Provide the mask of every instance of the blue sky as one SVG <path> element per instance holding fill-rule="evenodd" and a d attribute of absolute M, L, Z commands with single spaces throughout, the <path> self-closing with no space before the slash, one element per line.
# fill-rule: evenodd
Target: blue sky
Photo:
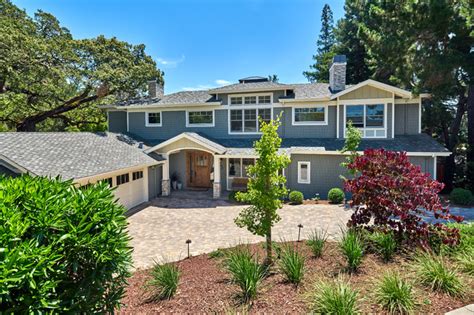
<path fill-rule="evenodd" d="M 307 82 L 301 72 L 308 68 L 316 48 L 316 41 L 321 27 L 320 18 L 322 7 L 329 2 L 333 11 L 335 21 L 343 16 L 343 0 L 332 1 L 306 0 L 219 0 L 182 1 L 162 0 L 158 1 L 146 0 L 77 0 L 73 1 L 43 0 L 12 0 L 16 5 L 24 9 L 31 15 L 38 9 L 52 13 L 77 38 L 90 38 L 102 34 L 108 37 L 114 36 L 122 40 L 135 44 L 142 43 L 146 45 L 146 52 L 153 57 L 165 74 L 165 93 L 195 89 L 210 88 L 236 81 L 240 78 L 253 75 L 262 75 L 277 74 L 283 83 Z"/>

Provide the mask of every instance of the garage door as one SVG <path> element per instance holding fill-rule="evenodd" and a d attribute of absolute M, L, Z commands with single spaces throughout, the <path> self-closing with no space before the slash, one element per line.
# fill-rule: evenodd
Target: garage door
<path fill-rule="evenodd" d="M 119 202 L 129 209 L 142 203 L 147 201 L 147 190 L 145 169 L 143 170 L 122 174 L 116 177 L 116 183 L 117 187 L 115 191 L 115 195 L 119 200 Z M 127 175 L 128 173 L 128 181 L 126 175 Z"/>

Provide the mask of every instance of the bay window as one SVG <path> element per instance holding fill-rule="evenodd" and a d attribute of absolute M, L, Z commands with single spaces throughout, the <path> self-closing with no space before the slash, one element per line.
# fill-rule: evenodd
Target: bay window
<path fill-rule="evenodd" d="M 351 120 L 353 126 L 361 130 L 363 137 L 368 138 L 385 138 L 386 134 L 385 115 L 386 115 L 385 108 L 385 104 L 366 104 L 362 105 L 345 105 L 345 115 L 346 127 Z"/>

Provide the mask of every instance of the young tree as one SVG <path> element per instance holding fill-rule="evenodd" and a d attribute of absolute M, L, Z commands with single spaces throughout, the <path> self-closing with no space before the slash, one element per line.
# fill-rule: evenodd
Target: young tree
<path fill-rule="evenodd" d="M 237 199 L 252 204 L 243 210 L 235 220 L 235 223 L 240 227 L 246 227 L 251 233 L 266 237 L 266 255 L 265 264 L 268 265 L 272 264 L 272 226 L 281 219 L 276 211 L 282 207 L 282 203 L 281 199 L 286 196 L 288 192 L 285 186 L 286 178 L 279 172 L 290 164 L 290 158 L 286 155 L 277 153 L 282 141 L 277 132 L 280 122 L 280 117 L 276 120 L 272 120 L 267 123 L 260 120 L 262 135 L 260 139 L 254 143 L 254 148 L 258 156 L 255 165 L 248 167 L 249 180 L 246 192 L 238 192 Z"/>
<path fill-rule="evenodd" d="M 268 75 L 268 80 L 272 82 L 278 83 L 279 80 L 278 75 L 274 74 L 270 75 Z"/>
<path fill-rule="evenodd" d="M 317 54 L 313 56 L 314 64 L 309 66 L 311 70 L 303 72 L 304 76 L 311 82 L 328 82 L 329 78 L 329 70 L 333 56 L 336 54 L 331 50 L 335 43 L 334 30 L 333 14 L 329 5 L 325 4 L 322 11 L 321 20 L 322 25 L 321 30 L 317 44 Z"/>
<path fill-rule="evenodd" d="M 352 193 L 351 205 L 356 208 L 348 224 L 352 226 L 369 226 L 394 231 L 402 241 L 405 237 L 408 241 L 428 247 L 431 239 L 440 239 L 447 244 L 455 244 L 459 238 L 458 230 L 450 228 L 443 224 L 437 223 L 433 225 L 426 222 L 422 217 L 430 214 L 437 219 L 450 219 L 460 222 L 462 217 L 451 215 L 448 208 L 442 206 L 438 193 L 443 189 L 443 184 L 431 179 L 428 174 L 422 172 L 419 166 L 411 164 L 405 152 L 386 151 L 382 149 L 370 149 L 364 151 L 364 155 L 357 156 L 352 163 L 348 164 L 348 169 L 352 172 L 356 172 L 357 176 L 351 179 L 346 179 L 344 185 L 346 191 Z"/>
<path fill-rule="evenodd" d="M 105 114 L 96 105 L 113 102 L 118 93 L 132 97 L 142 95 L 145 91 L 147 81 L 155 78 L 163 83 L 162 74 L 151 57 L 145 53 L 145 45 L 132 45 L 114 38 L 99 37 L 91 39 L 74 39 L 69 30 L 61 26 L 59 22 L 53 15 L 40 11 L 32 18 L 8 0 L 0 0 L 0 125 L 7 129 L 21 131 L 50 130 L 66 130 L 71 127 L 88 130 L 91 126 L 101 129 L 106 120 Z"/>

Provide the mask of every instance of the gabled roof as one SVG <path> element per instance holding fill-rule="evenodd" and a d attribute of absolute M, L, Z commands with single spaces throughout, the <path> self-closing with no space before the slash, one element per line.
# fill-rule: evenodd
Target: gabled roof
<path fill-rule="evenodd" d="M 146 97 L 128 100 L 119 102 L 114 104 L 114 106 L 121 107 L 142 107 L 152 106 L 154 107 L 176 105 L 220 105 L 220 101 L 216 99 L 206 90 L 200 90 L 198 91 L 183 91 L 165 95 L 161 98 L 150 98 Z"/>
<path fill-rule="evenodd" d="M 217 154 L 222 154 L 226 151 L 225 147 L 209 139 L 194 132 L 184 132 L 174 137 L 162 142 L 147 149 L 144 152 L 151 153 L 165 147 L 178 141 L 182 139 L 186 139 L 199 145 L 207 149 L 212 152 L 219 153 Z"/>
<path fill-rule="evenodd" d="M 392 92 L 396 95 L 411 98 L 413 94 L 409 91 L 399 88 L 377 81 L 370 79 L 369 79 L 349 87 L 337 93 L 333 94 L 332 93 L 331 99 L 336 99 L 336 98 L 351 92 L 360 88 L 367 85 Z"/>
<path fill-rule="evenodd" d="M 112 133 L 66 132 L 5 132 L 0 134 L 0 160 L 2 155 L 21 167 L 28 172 L 40 176 L 60 176 L 64 179 L 79 178 L 87 177 L 136 166 L 157 164 L 158 162 L 144 153 L 137 141 L 125 135 Z"/>

